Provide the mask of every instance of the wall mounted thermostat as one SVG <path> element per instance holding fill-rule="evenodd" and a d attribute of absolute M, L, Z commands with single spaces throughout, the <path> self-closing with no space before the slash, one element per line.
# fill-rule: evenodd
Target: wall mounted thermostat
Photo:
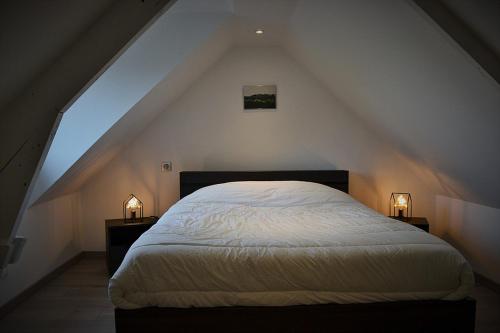
<path fill-rule="evenodd" d="M 172 171 L 172 162 L 170 161 L 163 161 L 161 164 L 161 172 L 168 172 Z"/>

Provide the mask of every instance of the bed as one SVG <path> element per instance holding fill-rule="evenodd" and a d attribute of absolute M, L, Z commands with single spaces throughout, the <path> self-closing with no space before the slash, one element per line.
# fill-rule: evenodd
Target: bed
<path fill-rule="evenodd" d="M 443 241 L 410 225 L 387 218 L 361 204 L 348 195 L 348 171 L 278 171 L 274 172 L 182 172 L 180 176 L 181 200 L 167 211 L 158 223 L 136 241 L 110 281 L 109 293 L 115 308 L 116 332 L 225 331 L 231 332 L 278 331 L 308 332 L 317 331 L 353 332 L 374 331 L 437 331 L 472 332 L 474 328 L 475 301 L 468 297 L 474 282 L 472 270 L 460 253 Z"/>

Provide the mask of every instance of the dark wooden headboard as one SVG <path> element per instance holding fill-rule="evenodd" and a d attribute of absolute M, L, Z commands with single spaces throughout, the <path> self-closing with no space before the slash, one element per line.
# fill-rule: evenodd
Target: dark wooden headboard
<path fill-rule="evenodd" d="M 236 181 L 282 181 L 287 180 L 306 181 L 318 183 L 340 190 L 348 194 L 349 187 L 348 176 L 348 171 L 342 170 L 306 170 L 302 171 L 186 171 L 180 172 L 180 199 L 201 188 L 211 185 Z"/>

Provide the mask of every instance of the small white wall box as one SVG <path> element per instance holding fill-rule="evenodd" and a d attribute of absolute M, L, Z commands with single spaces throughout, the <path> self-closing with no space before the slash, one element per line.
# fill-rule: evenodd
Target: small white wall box
<path fill-rule="evenodd" d="M 161 164 L 161 172 L 168 172 L 172 171 L 172 162 L 170 161 L 163 161 Z"/>

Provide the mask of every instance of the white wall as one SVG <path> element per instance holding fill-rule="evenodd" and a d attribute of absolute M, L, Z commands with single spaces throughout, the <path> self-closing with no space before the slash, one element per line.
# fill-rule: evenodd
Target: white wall
<path fill-rule="evenodd" d="M 352 0 L 303 0 L 298 2 L 295 12 L 290 21 L 290 37 L 287 46 L 293 56 L 303 64 L 362 119 L 390 141 L 394 148 L 411 159 L 425 166 L 437 176 L 442 175 L 440 182 L 443 186 L 434 189 L 439 194 L 493 207 L 500 208 L 500 197 L 497 192 L 500 187 L 500 155 L 497 150 L 500 139 L 500 85 L 482 72 L 477 63 L 411 1 L 388 0 L 378 1 Z"/>
<path fill-rule="evenodd" d="M 182 170 L 274 170 L 297 169 L 348 169 L 351 173 L 351 193 L 361 201 L 387 214 L 390 191 L 410 190 L 417 201 L 415 214 L 424 214 L 427 206 L 433 206 L 433 198 L 427 195 L 427 185 L 419 180 L 407 162 L 380 140 L 349 110 L 338 101 L 328 90 L 281 49 L 272 47 L 233 48 L 172 105 L 168 106 L 162 114 L 117 157 L 81 189 L 83 213 L 82 218 L 82 241 L 84 250 L 104 250 L 104 219 L 121 217 L 121 201 L 130 193 L 138 195 L 145 203 L 145 215 L 160 215 L 179 198 L 178 172 Z M 242 84 L 275 83 L 278 87 L 278 110 L 274 112 L 242 112 Z M 174 173 L 160 173 L 161 160 L 173 160 Z"/>
<path fill-rule="evenodd" d="M 387 138 L 414 173 L 431 191 L 426 196 L 426 216 L 430 218 L 432 230 L 458 247 L 472 263 L 476 270 L 499 282 L 498 267 L 500 260 L 499 224 L 499 216 L 491 213 L 500 209 L 500 197 L 498 193 L 500 182 L 498 144 L 500 140 L 500 90 L 498 84 L 483 72 L 475 61 L 411 1 L 376 1 L 309 0 L 299 1 L 290 22 L 290 36 L 287 46 L 292 54 L 361 118 L 383 137 Z M 453 215 L 443 214 L 450 207 L 442 201 L 453 203 Z M 415 204 L 421 205 L 420 198 Z"/>
<path fill-rule="evenodd" d="M 19 262 L 8 266 L 7 275 L 0 279 L 0 306 L 1 306 L 51 272 L 56 268 L 79 253 L 81 249 L 79 234 L 80 204 L 79 194 L 75 193 L 55 199 L 33 207 L 26 211 L 17 234 L 28 239 Z"/>
<path fill-rule="evenodd" d="M 436 196 L 436 220 L 441 221 L 436 226 L 434 232 L 440 237 L 448 241 L 463 253 L 470 261 L 475 271 L 497 282 L 500 282 L 500 247 L 499 243 L 500 231 L 500 209 L 493 208 L 443 196 Z"/>
<path fill-rule="evenodd" d="M 82 188 L 82 245 L 85 250 L 104 250 L 104 219 L 121 217 L 121 201 L 130 193 L 136 193 L 145 203 L 145 215 L 160 215 L 179 198 L 178 172 L 184 170 L 273 170 L 296 169 L 348 169 L 351 173 L 351 193 L 359 200 L 383 213 L 388 214 L 388 199 L 391 191 L 411 191 L 415 206 L 414 215 L 427 217 L 431 225 L 431 231 L 453 244 L 470 260 L 476 271 L 499 282 L 498 270 L 500 259 L 498 236 L 499 217 L 497 209 L 477 205 L 444 196 L 451 181 L 445 175 L 429 167 L 423 162 L 396 152 L 391 147 L 399 148 L 397 143 L 382 140 L 312 75 L 279 48 L 267 47 L 239 47 L 231 50 L 225 55 L 173 104 L 165 107 L 165 111 L 123 151 Z M 252 83 L 276 83 L 278 87 L 278 110 L 274 112 L 242 113 L 241 85 Z M 173 160 L 174 173 L 159 173 L 161 160 Z"/>

